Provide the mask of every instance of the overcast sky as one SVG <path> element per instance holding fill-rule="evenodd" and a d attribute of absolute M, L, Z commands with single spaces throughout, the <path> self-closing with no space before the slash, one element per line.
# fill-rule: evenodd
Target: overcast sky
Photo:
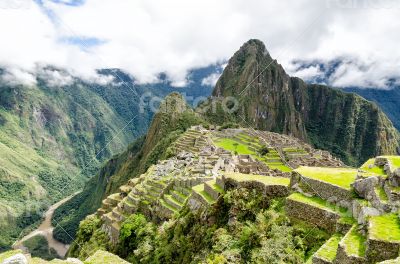
<path fill-rule="evenodd" d="M 164 72 L 178 84 L 183 82 L 189 69 L 225 62 L 245 42 L 251 38 L 261 39 L 273 57 L 277 59 L 289 73 L 310 80 L 321 74 L 321 68 L 317 66 L 299 70 L 302 61 L 317 61 L 322 64 L 337 60 L 343 61 L 327 81 L 330 85 L 343 86 L 386 87 L 387 80 L 399 78 L 400 54 L 400 1 L 386 0 L 195 0 L 0 0 L 0 66 L 8 69 L 9 77 L 15 77 L 27 83 L 34 81 L 32 75 L 43 65 L 53 65 L 67 69 L 74 74 L 88 78 L 94 78 L 94 68 L 120 68 L 131 74 L 141 82 L 154 82 L 158 73 Z"/>

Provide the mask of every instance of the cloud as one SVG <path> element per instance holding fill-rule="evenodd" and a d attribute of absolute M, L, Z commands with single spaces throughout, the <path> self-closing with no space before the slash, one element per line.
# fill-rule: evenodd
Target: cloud
<path fill-rule="evenodd" d="M 221 75 L 221 73 L 213 73 L 211 74 L 202 80 L 201 84 L 204 86 L 215 86 L 215 84 L 216 84 L 218 80 Z"/>
<path fill-rule="evenodd" d="M 37 83 L 35 75 L 26 71 L 22 69 L 16 68 L 7 68 L 4 73 L 0 76 L 0 80 L 4 83 L 11 86 L 17 85 L 21 85 L 20 84 L 29 86 L 34 85 Z"/>
<path fill-rule="evenodd" d="M 279 61 L 289 73 L 311 79 L 320 74 L 317 68 L 296 70 L 294 62 L 315 60 L 328 62 L 340 58 L 351 58 L 330 81 L 334 85 L 352 84 L 384 87 L 390 78 L 397 78 L 399 74 L 400 54 L 398 47 L 400 35 L 396 34 L 400 27 L 400 7 L 392 1 L 379 0 L 372 5 L 362 1 L 322 0 L 290 0 L 284 1 L 262 0 L 257 1 L 231 0 L 171 0 L 167 1 L 143 0 L 39 0 L 35 2 L 26 0 L 8 0 L 0 6 L 0 31 L 2 35 L 0 54 L 0 64 L 9 67 L 19 67 L 33 73 L 38 64 L 48 64 L 65 69 L 74 75 L 89 79 L 97 78 L 95 68 L 119 68 L 132 75 L 139 82 L 156 82 L 160 73 L 165 73 L 172 82 L 178 85 L 185 84 L 189 70 L 225 61 L 249 38 L 258 38 L 264 41 L 271 55 Z M 16 8 L 19 3 L 25 3 L 21 8 Z"/>

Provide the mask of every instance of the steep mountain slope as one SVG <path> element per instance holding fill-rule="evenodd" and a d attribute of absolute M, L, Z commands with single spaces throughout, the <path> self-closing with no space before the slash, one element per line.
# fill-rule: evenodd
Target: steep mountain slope
<path fill-rule="evenodd" d="M 214 108 L 209 105 L 206 114 L 210 120 L 221 124 L 228 121 L 235 121 L 254 128 L 288 134 L 308 141 L 318 148 L 329 150 L 349 164 L 356 165 L 370 157 L 382 154 L 393 154 L 398 151 L 399 143 L 399 134 L 385 114 L 374 104 L 354 94 L 349 94 L 321 85 L 310 85 L 297 78 L 293 78 L 287 75 L 281 65 L 271 58 L 263 43 L 257 40 L 250 40 L 241 47 L 229 61 L 213 92 L 214 100 L 220 101 L 229 96 L 234 97 L 238 103 L 235 105 L 231 99 L 226 106 L 233 111 L 224 111 L 221 106 Z"/>
<path fill-rule="evenodd" d="M 390 90 L 376 89 L 350 88 L 342 89 L 347 92 L 355 93 L 363 97 L 368 100 L 376 103 L 385 113 L 390 119 L 393 123 L 396 128 L 400 130 L 400 109 L 399 105 L 400 99 L 400 87 L 396 87 Z"/>
<path fill-rule="evenodd" d="M 42 211 L 56 201 L 82 188 L 87 180 L 98 172 L 101 163 L 115 154 L 123 151 L 132 141 L 145 133 L 149 126 L 153 113 L 148 104 L 141 104 L 142 96 L 146 94 L 146 100 L 162 98 L 176 89 L 190 96 L 199 96 L 199 91 L 204 96 L 208 96 L 213 88 L 209 85 L 203 85 L 202 80 L 216 70 L 217 65 L 202 69 L 194 70 L 185 87 L 176 88 L 167 80 L 157 84 L 136 85 L 133 78 L 119 70 L 100 70 L 101 75 L 114 77 L 114 81 L 106 85 L 85 82 L 78 78 L 70 76 L 61 70 L 49 67 L 42 70 L 74 80 L 62 86 L 52 84 L 47 75 L 37 75 L 37 85 L 30 86 L 10 84 L 6 81 L 0 81 L 0 249 L 10 246 L 20 234 L 21 230 L 40 220 Z M 1 69 L 0 76 L 1 80 L 6 71 Z"/>
<path fill-rule="evenodd" d="M 52 88 L 40 84 L 36 86 L 10 86 L 2 85 L 0 91 L 0 114 L 2 122 L 0 128 L 0 155 L 1 165 L 0 182 L 1 247 L 11 243 L 10 237 L 17 237 L 22 228 L 39 219 L 41 210 L 57 200 L 68 195 L 82 187 L 87 178 L 92 174 L 103 160 L 127 145 L 135 137 L 130 133 L 120 135 L 119 141 L 114 141 L 107 145 L 108 140 L 114 137 L 127 122 L 124 118 L 116 113 L 100 96 L 81 84 L 62 88 Z"/>
<path fill-rule="evenodd" d="M 54 236 L 59 240 L 67 243 L 71 242 L 73 234 L 75 234 L 78 227 L 79 223 L 87 214 L 92 213 L 99 208 L 104 197 L 117 190 L 119 186 L 125 184 L 129 179 L 134 178 L 145 172 L 149 166 L 155 163 L 160 159 L 166 158 L 169 155 L 168 148 L 173 141 L 190 126 L 202 123 L 180 94 L 174 93 L 165 98 L 153 120 L 146 136 L 139 139 L 129 146 L 127 151 L 112 158 L 101 170 L 99 174 L 88 182 L 82 192 L 56 210 L 53 221 L 56 227 Z"/>

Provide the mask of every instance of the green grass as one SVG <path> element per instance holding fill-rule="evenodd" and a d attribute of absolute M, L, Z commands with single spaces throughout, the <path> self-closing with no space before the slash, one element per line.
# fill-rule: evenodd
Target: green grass
<path fill-rule="evenodd" d="M 373 239 L 385 241 L 398 242 L 400 243 L 400 225 L 399 218 L 397 214 L 386 214 L 381 216 L 371 216 L 369 220 L 369 236 Z"/>
<path fill-rule="evenodd" d="M 283 151 L 286 153 L 299 153 L 304 154 L 302 153 L 307 153 L 304 149 L 296 148 L 283 148 Z"/>
<path fill-rule="evenodd" d="M 169 209 L 175 213 L 178 213 L 178 210 L 174 207 L 167 203 L 164 199 L 160 199 L 160 201 L 161 205 Z"/>
<path fill-rule="evenodd" d="M 338 221 L 338 223 L 350 225 L 352 225 L 356 223 L 356 220 L 351 216 L 342 216 Z"/>
<path fill-rule="evenodd" d="M 315 253 L 315 257 L 316 256 L 328 261 L 332 261 L 336 258 L 336 254 L 339 243 L 342 237 L 340 234 L 335 234 Z"/>
<path fill-rule="evenodd" d="M 400 156 L 383 156 L 386 157 L 391 164 L 394 170 L 397 170 L 395 169 L 400 168 Z"/>
<path fill-rule="evenodd" d="M 300 193 L 294 193 L 287 197 L 287 199 L 307 204 L 330 212 L 337 213 L 341 214 L 344 218 L 346 215 L 347 209 L 341 207 L 337 207 L 333 204 L 327 202 L 327 201 L 315 196 L 311 197 L 306 196 Z"/>
<path fill-rule="evenodd" d="M 357 229 L 357 225 L 354 225 L 350 230 L 345 236 L 342 241 L 346 251 L 347 255 L 353 255 L 361 257 L 365 257 L 366 245 L 366 237 L 360 234 Z"/>
<path fill-rule="evenodd" d="M 238 173 L 225 173 L 225 176 L 232 179 L 240 182 L 247 181 L 255 181 L 260 182 L 266 185 L 278 185 L 289 186 L 290 182 L 290 178 L 277 177 L 275 177 L 260 175 L 244 174 Z"/>
<path fill-rule="evenodd" d="M 381 202 L 386 203 L 388 202 L 388 198 L 385 191 L 383 187 L 377 187 L 373 190 L 375 190 L 375 192 L 381 201 Z"/>
<path fill-rule="evenodd" d="M 235 152 L 235 151 L 239 154 L 246 155 L 250 155 L 254 158 L 260 161 L 265 163 L 266 165 L 272 169 L 277 169 L 283 172 L 289 172 L 293 170 L 287 166 L 282 162 L 280 157 L 276 150 L 270 148 L 270 152 L 266 155 L 262 157 L 257 152 L 250 149 L 250 146 L 242 143 L 230 138 L 220 138 L 213 141 L 217 146 L 229 151 Z M 277 159 L 281 162 L 268 162 L 266 158 Z M 261 147 L 261 145 L 257 143 L 252 142 L 252 144 L 257 144 L 257 146 Z"/>
<path fill-rule="evenodd" d="M 375 161 L 375 158 L 372 158 L 365 162 L 360 168 L 361 169 L 364 171 L 375 174 L 380 175 L 386 175 L 385 171 L 384 170 L 383 166 L 376 166 L 374 165 Z M 371 169 L 370 167 L 371 165 Z"/>
<path fill-rule="evenodd" d="M 283 172 L 290 172 L 293 170 L 284 164 L 282 162 L 281 164 L 277 164 L 265 162 L 271 169 L 277 169 Z"/>
<path fill-rule="evenodd" d="M 250 150 L 248 146 L 241 143 L 235 140 L 228 138 L 223 138 L 215 141 L 215 144 L 219 147 L 223 148 L 230 151 L 235 152 L 235 151 L 239 154 L 257 155 L 254 151 Z"/>
<path fill-rule="evenodd" d="M 84 261 L 84 264 L 128 264 L 130 263 L 126 261 L 111 253 L 105 251 L 99 250 L 96 253 Z"/>
<path fill-rule="evenodd" d="M 305 167 L 303 166 L 295 170 L 304 177 L 322 181 L 332 184 L 336 185 L 345 189 L 350 190 L 351 188 L 351 184 L 355 181 L 357 174 L 357 169 L 339 168 L 333 168 L 311 167 Z"/>
<path fill-rule="evenodd" d="M 202 196 L 209 204 L 213 204 L 215 201 L 208 193 L 204 191 L 204 184 L 200 184 L 198 185 L 197 185 L 193 187 L 192 186 L 192 191 L 193 190 Z"/>
<path fill-rule="evenodd" d="M 221 186 L 219 186 L 216 182 L 216 180 L 210 180 L 212 181 L 208 181 L 207 184 L 211 186 L 213 189 L 219 193 L 224 193 L 224 191 Z"/>

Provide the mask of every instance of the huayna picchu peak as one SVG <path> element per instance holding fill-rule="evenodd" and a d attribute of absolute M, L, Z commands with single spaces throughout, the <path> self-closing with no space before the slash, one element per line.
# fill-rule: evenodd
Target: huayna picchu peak
<path fill-rule="evenodd" d="M 227 121 L 237 122 L 245 126 L 253 126 L 254 128 L 292 135 L 308 142 L 319 148 L 327 150 L 339 157 L 349 165 L 359 165 L 367 158 L 385 153 L 396 154 L 400 151 L 399 145 L 400 139 L 398 131 L 394 128 L 392 123 L 376 105 L 355 94 L 345 93 L 327 86 L 308 84 L 298 78 L 287 75 L 282 67 L 277 61 L 272 59 L 262 42 L 257 40 L 250 40 L 241 47 L 229 61 L 217 83 L 213 92 L 214 100 L 231 96 L 237 100 L 237 109 L 232 113 L 211 111 L 207 112 L 209 119 L 220 124 Z"/>

